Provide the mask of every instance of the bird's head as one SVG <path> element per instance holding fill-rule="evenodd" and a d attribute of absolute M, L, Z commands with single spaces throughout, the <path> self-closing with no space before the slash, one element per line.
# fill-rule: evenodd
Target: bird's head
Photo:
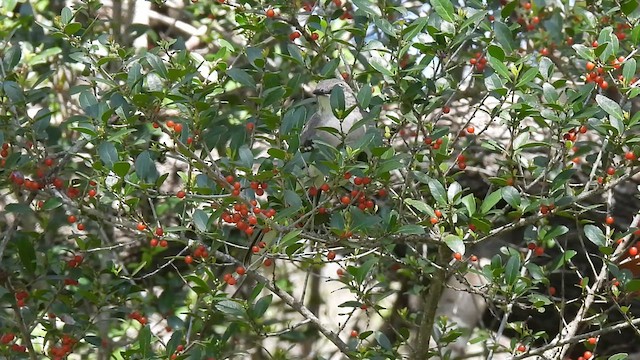
<path fill-rule="evenodd" d="M 351 89 L 345 81 L 338 79 L 327 79 L 319 82 L 314 91 L 314 95 L 319 96 L 329 96 L 334 87 L 339 86 L 343 89 L 344 92 L 351 92 Z"/>

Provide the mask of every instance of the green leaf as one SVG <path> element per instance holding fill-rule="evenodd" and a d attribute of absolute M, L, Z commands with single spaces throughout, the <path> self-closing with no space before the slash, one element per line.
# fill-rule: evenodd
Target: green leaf
<path fill-rule="evenodd" d="M 130 163 L 126 162 L 115 162 L 113 166 L 113 170 L 117 175 L 121 177 L 125 177 L 129 171 L 131 166 L 130 167 Z"/>
<path fill-rule="evenodd" d="M 616 354 L 609 357 L 608 360 L 624 360 L 628 358 L 628 354 L 626 353 L 618 353 L 620 354 Z"/>
<path fill-rule="evenodd" d="M 580 44 L 574 44 L 572 47 L 576 52 L 579 57 L 585 60 L 593 61 L 595 57 L 594 53 L 592 48 L 588 48 L 584 45 Z"/>
<path fill-rule="evenodd" d="M 204 211 L 200 209 L 196 209 L 193 214 L 192 218 L 195 226 L 198 231 L 202 232 L 206 232 L 207 230 L 207 225 L 209 220 L 209 216 Z"/>
<path fill-rule="evenodd" d="M 12 102 L 17 103 L 22 103 L 25 99 L 22 89 L 16 82 L 12 81 L 3 81 L 3 90 L 6 95 Z"/>
<path fill-rule="evenodd" d="M 354 5 L 360 10 L 364 11 L 366 14 L 374 18 L 382 16 L 382 14 L 380 8 L 373 2 L 369 0 L 352 0 Z"/>
<path fill-rule="evenodd" d="M 425 234 L 425 231 L 423 227 L 419 225 L 405 225 L 401 227 L 400 227 L 397 232 L 401 234 L 414 235 L 420 235 Z"/>
<path fill-rule="evenodd" d="M 375 331 L 375 338 L 378 343 L 382 349 L 389 351 L 393 350 L 392 349 L 392 345 L 390 341 L 383 332 L 379 331 Z"/>
<path fill-rule="evenodd" d="M 151 358 L 152 351 L 151 344 L 151 333 L 150 326 L 146 324 L 140 331 L 138 335 L 138 341 L 141 353 L 140 356 L 143 358 L 147 359 Z"/>
<path fill-rule="evenodd" d="M 512 81 L 511 80 L 511 77 L 509 72 L 507 68 L 502 61 L 492 56 L 489 56 L 488 60 L 489 64 L 493 70 L 497 73 L 504 79 L 508 82 Z"/>
<path fill-rule="evenodd" d="M 256 84 L 254 80 L 245 70 L 238 68 L 231 68 L 226 71 L 227 75 L 237 82 L 243 85 L 254 89 L 256 88 Z"/>
<path fill-rule="evenodd" d="M 555 271 L 559 269 L 570 260 L 577 254 L 577 252 L 573 250 L 566 250 L 566 251 L 553 261 L 553 262 L 549 267 L 549 271 Z"/>
<path fill-rule="evenodd" d="M 73 18 L 73 13 L 70 8 L 66 7 L 64 7 L 61 12 L 61 15 L 60 20 L 62 25 L 65 25 L 70 23 Z"/>
<path fill-rule="evenodd" d="M 17 238 L 15 242 L 18 252 L 20 260 L 25 269 L 30 273 L 34 273 L 36 269 L 36 252 L 32 243 L 28 237 L 22 236 Z"/>
<path fill-rule="evenodd" d="M 633 78 L 634 77 L 637 70 L 637 66 L 635 58 L 631 58 L 626 60 L 623 69 L 623 76 L 626 83 L 630 83 L 630 82 Z"/>
<path fill-rule="evenodd" d="M 520 270 L 521 265 L 519 256 L 514 255 L 509 258 L 505 267 L 505 280 L 507 284 L 511 285 L 515 283 L 518 278 Z"/>
<path fill-rule="evenodd" d="M 462 187 L 459 183 L 454 181 L 455 182 L 451 183 L 447 191 L 447 198 L 450 204 L 454 204 L 455 202 L 457 205 L 457 200 L 460 196 L 462 192 Z"/>
<path fill-rule="evenodd" d="M 437 14 L 444 20 L 451 23 L 455 23 L 454 12 L 455 10 L 453 4 L 448 0 L 430 0 L 430 2 Z"/>
<path fill-rule="evenodd" d="M 44 204 L 41 210 L 48 211 L 58 208 L 62 205 L 62 200 L 56 197 L 52 197 L 48 199 L 47 199 Z"/>
<path fill-rule="evenodd" d="M 147 150 L 146 150 L 139 154 L 135 161 L 135 169 L 136 173 L 141 180 L 151 183 L 155 182 L 158 179 L 159 175 L 154 162 L 151 157 L 151 153 Z"/>
<path fill-rule="evenodd" d="M 428 184 L 431 194 L 439 205 L 446 205 L 447 203 L 446 192 L 443 186 L 438 180 L 433 179 L 429 178 Z"/>
<path fill-rule="evenodd" d="M 430 216 L 435 216 L 434 209 L 427 204 L 419 200 L 412 199 L 408 198 L 407 198 L 403 201 L 407 204 L 413 207 L 419 211 Z"/>
<path fill-rule="evenodd" d="M 115 163 L 119 161 L 118 153 L 117 150 L 113 144 L 109 142 L 102 142 L 98 148 L 98 153 L 103 164 L 107 167 L 111 169 Z"/>
<path fill-rule="evenodd" d="M 465 246 L 463 240 L 459 236 L 451 234 L 449 234 L 444 237 L 444 241 L 447 246 L 454 252 L 461 253 L 459 254 L 464 254 L 465 252 Z"/>
<path fill-rule="evenodd" d="M 512 186 L 507 186 L 503 188 L 502 187 L 501 192 L 502 198 L 510 205 L 517 210 L 520 206 L 521 202 L 521 198 L 520 194 L 518 190 Z"/>
<path fill-rule="evenodd" d="M 487 214 L 502 198 L 502 194 L 500 188 L 487 196 L 484 200 L 481 205 L 480 212 L 483 214 Z"/>
<path fill-rule="evenodd" d="M 363 108 L 367 108 L 369 105 L 371 100 L 372 94 L 371 86 L 367 84 L 365 84 L 360 90 L 357 95 L 357 100 L 359 105 Z"/>
<path fill-rule="evenodd" d="M 168 78 L 168 74 L 167 69 L 162 59 L 156 55 L 152 53 L 147 53 L 146 56 L 147 61 L 157 74 L 161 76 L 164 80 Z"/>
<path fill-rule="evenodd" d="M 513 52 L 513 35 L 511 31 L 507 25 L 499 21 L 494 21 L 494 28 L 496 39 L 508 55 Z"/>
<path fill-rule="evenodd" d="M 81 24 L 77 22 L 73 22 L 64 27 L 64 30 L 65 34 L 70 35 L 72 35 L 79 31 L 82 27 L 82 25 Z"/>
<path fill-rule="evenodd" d="M 526 85 L 530 82 L 536 78 L 540 71 L 536 68 L 529 68 L 523 75 L 519 77 L 516 87 L 521 87 Z"/>
<path fill-rule="evenodd" d="M 591 224 L 588 224 L 584 226 L 584 231 L 586 238 L 596 245 L 600 247 L 601 246 L 606 246 L 606 240 L 605 236 L 603 232 L 600 228 L 596 226 Z"/>
<path fill-rule="evenodd" d="M 461 200 L 463 204 L 467 210 L 469 217 L 471 217 L 475 214 L 476 210 L 476 202 L 475 197 L 473 194 L 469 194 L 465 196 L 464 196 Z"/>
<path fill-rule="evenodd" d="M 294 243 L 296 243 L 299 238 L 299 236 L 302 232 L 302 230 L 295 230 L 293 231 L 288 233 L 284 236 L 282 238 L 279 243 L 281 246 L 285 247 Z"/>
<path fill-rule="evenodd" d="M 344 92 L 341 86 L 336 86 L 331 90 L 330 97 L 330 103 L 332 110 L 334 114 L 337 118 L 344 118 L 345 106 L 345 101 Z"/>
<path fill-rule="evenodd" d="M 215 305 L 215 308 L 219 311 L 227 315 L 238 317 L 244 317 L 245 312 L 242 306 L 238 302 L 230 300 L 222 300 Z"/>
<path fill-rule="evenodd" d="M 270 305 L 273 299 L 273 295 L 269 293 L 269 295 L 263 297 L 257 301 L 253 307 L 252 312 L 253 316 L 257 318 L 258 318 L 262 317 Z"/>
<path fill-rule="evenodd" d="M 621 121 L 623 120 L 623 112 L 619 104 L 605 96 L 598 94 L 596 97 L 596 101 L 601 108 L 610 115 L 615 118 Z"/>
<path fill-rule="evenodd" d="M 375 70 L 384 75 L 391 77 L 395 76 L 394 75 L 389 69 L 387 69 L 386 65 L 382 63 L 382 60 L 377 58 L 374 58 L 370 59 L 369 63 Z"/>

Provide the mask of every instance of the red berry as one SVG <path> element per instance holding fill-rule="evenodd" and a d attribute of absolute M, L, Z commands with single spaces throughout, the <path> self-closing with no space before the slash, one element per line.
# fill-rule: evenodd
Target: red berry
<path fill-rule="evenodd" d="M 151 247 L 155 247 L 158 246 L 159 242 L 159 240 L 155 238 L 152 238 L 150 241 L 150 245 Z"/>
<path fill-rule="evenodd" d="M 595 337 L 592 337 L 588 338 L 587 342 L 591 345 L 595 345 L 597 343 L 597 339 Z"/>
<path fill-rule="evenodd" d="M 322 184 L 324 185 L 321 185 L 320 189 L 325 192 L 328 192 L 330 190 L 330 186 L 326 183 Z"/>
<path fill-rule="evenodd" d="M 609 167 L 606 172 L 607 172 L 607 174 L 611 176 L 615 174 L 615 169 L 613 167 Z"/>
<path fill-rule="evenodd" d="M 462 254 L 458 252 L 456 252 L 453 254 L 453 258 L 459 261 L 462 259 Z"/>
<path fill-rule="evenodd" d="M 186 264 L 192 264 L 193 262 L 193 257 L 190 255 L 186 255 L 188 256 L 185 256 L 184 260 Z"/>
<path fill-rule="evenodd" d="M 341 199 L 341 203 L 345 205 L 349 205 L 351 203 L 351 199 L 350 197 L 345 195 Z"/>
<path fill-rule="evenodd" d="M 254 253 L 258 253 L 260 252 L 260 248 L 257 246 L 252 246 L 251 251 Z"/>
<path fill-rule="evenodd" d="M 434 225 L 438 223 L 438 218 L 434 217 L 430 218 L 430 221 L 432 225 Z"/>
<path fill-rule="evenodd" d="M 436 209 L 434 212 L 437 218 L 438 216 L 438 218 L 442 217 L 442 212 L 440 210 Z"/>
<path fill-rule="evenodd" d="M 526 10 L 530 10 L 532 7 L 531 3 L 528 2 L 524 4 L 523 7 Z"/>
<path fill-rule="evenodd" d="M 77 224 L 77 228 L 79 231 L 83 231 L 85 229 L 85 225 L 81 223 L 79 223 Z"/>
<path fill-rule="evenodd" d="M 73 215 L 69 215 L 67 219 L 68 223 L 75 223 L 77 220 L 76 216 Z"/>
<path fill-rule="evenodd" d="M 333 251 L 329 251 L 327 255 L 327 259 L 330 260 L 334 260 L 336 256 L 336 253 Z"/>
<path fill-rule="evenodd" d="M 137 225 L 137 229 L 140 231 L 144 231 L 146 229 L 146 225 L 142 222 L 139 222 Z"/>
<path fill-rule="evenodd" d="M 343 80 L 347 81 L 349 78 L 349 74 L 347 72 L 343 72 L 342 71 L 341 76 L 343 79 Z"/>
<path fill-rule="evenodd" d="M 319 34 L 315 32 L 313 33 L 312 33 L 310 37 L 311 39 L 311 40 L 315 41 L 319 39 Z"/>
<path fill-rule="evenodd" d="M 246 269 L 242 266 L 238 266 L 236 269 L 236 273 L 239 275 L 245 275 L 246 271 Z"/>
<path fill-rule="evenodd" d="M 269 258 L 268 258 L 264 260 L 263 264 L 265 267 L 269 267 L 273 264 L 273 260 Z"/>
<path fill-rule="evenodd" d="M 583 354 L 584 359 L 586 360 L 590 359 L 593 355 L 591 351 L 585 351 Z"/>
<path fill-rule="evenodd" d="M 534 251 L 537 256 L 541 256 L 543 255 L 545 250 L 544 247 L 538 246 L 537 246 Z"/>
<path fill-rule="evenodd" d="M 351 337 L 353 338 L 357 338 L 358 336 L 358 332 L 356 330 L 352 330 L 350 334 Z"/>
<path fill-rule="evenodd" d="M 176 195 L 177 198 L 182 199 L 186 196 L 186 192 L 181 190 L 182 191 L 178 191 Z"/>
<path fill-rule="evenodd" d="M 91 197 L 95 197 L 95 196 L 97 193 L 98 192 L 94 189 L 90 189 L 88 192 L 88 196 Z"/>
<path fill-rule="evenodd" d="M 157 229 L 156 227 L 155 234 L 158 236 L 163 236 L 164 232 L 162 227 L 158 227 Z"/>
<path fill-rule="evenodd" d="M 255 128 L 255 123 L 251 122 L 250 122 L 246 124 L 246 129 L 248 132 L 252 132 Z"/>
<path fill-rule="evenodd" d="M 173 128 L 173 129 L 176 133 L 180 133 L 182 131 L 183 125 L 181 123 L 177 123 Z"/>
<path fill-rule="evenodd" d="M 296 31 L 292 32 L 289 36 L 289 38 L 292 42 L 293 41 L 300 37 L 301 36 L 300 32 Z"/>
<path fill-rule="evenodd" d="M 629 249 L 628 251 L 630 256 L 636 256 L 638 253 L 638 248 L 634 246 L 630 248 Z"/>
<path fill-rule="evenodd" d="M 445 105 L 442 109 L 442 111 L 444 114 L 448 114 L 450 111 L 450 107 L 446 106 Z"/>
<path fill-rule="evenodd" d="M 634 151 L 628 151 L 624 154 L 624 158 L 628 160 L 632 161 L 636 159 L 636 155 L 632 152 Z"/>
<path fill-rule="evenodd" d="M 162 247 L 164 248 L 168 247 L 168 241 L 166 240 L 161 240 L 159 244 L 161 248 Z"/>
<path fill-rule="evenodd" d="M 269 8 L 266 12 L 266 16 L 269 18 L 271 18 L 275 17 L 275 11 L 271 8 Z"/>
<path fill-rule="evenodd" d="M 520 352 L 524 352 L 526 351 L 526 347 L 525 346 L 521 344 L 521 345 L 518 346 L 517 351 Z"/>
<path fill-rule="evenodd" d="M 615 220 L 612 216 L 607 216 L 605 220 L 605 221 L 607 225 L 611 225 L 614 224 Z"/>
<path fill-rule="evenodd" d="M 592 62 L 588 61 L 590 62 L 587 62 L 585 68 L 586 66 L 586 70 L 590 72 L 593 71 L 596 65 Z"/>
<path fill-rule="evenodd" d="M 470 127 L 466 127 L 468 128 L 466 129 L 469 134 L 473 134 L 475 132 L 475 128 L 472 126 L 468 126 Z"/>

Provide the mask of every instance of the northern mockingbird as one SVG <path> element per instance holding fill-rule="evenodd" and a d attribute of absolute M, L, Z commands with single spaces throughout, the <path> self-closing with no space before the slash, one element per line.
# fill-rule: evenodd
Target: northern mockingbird
<path fill-rule="evenodd" d="M 351 131 L 353 125 L 364 118 L 357 106 L 357 100 L 352 90 L 345 81 L 338 79 L 327 79 L 319 82 L 314 92 L 317 98 L 318 107 L 317 111 L 309 120 L 304 127 L 300 135 L 300 145 L 304 148 L 308 148 L 312 146 L 314 141 L 318 140 L 334 147 L 337 147 L 343 143 L 351 146 L 365 135 L 366 131 L 365 126 L 360 126 Z M 330 95 L 335 87 L 340 87 L 344 93 L 344 109 L 354 108 L 344 119 L 340 119 L 335 116 L 330 101 Z M 337 130 L 335 131 L 329 130 L 329 128 Z"/>

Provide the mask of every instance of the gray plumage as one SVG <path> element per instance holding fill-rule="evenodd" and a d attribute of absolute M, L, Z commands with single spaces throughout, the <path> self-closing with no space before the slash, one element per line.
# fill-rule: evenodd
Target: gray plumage
<path fill-rule="evenodd" d="M 352 132 L 350 131 L 354 124 L 364 118 L 357 106 L 345 117 L 342 121 L 334 116 L 330 103 L 330 95 L 335 86 L 340 86 L 344 94 L 345 108 L 347 109 L 357 105 L 357 100 L 352 90 L 347 83 L 339 79 L 328 79 L 319 82 L 314 92 L 317 98 L 318 106 L 317 112 L 311 117 L 305 125 L 300 135 L 300 145 L 304 147 L 310 147 L 315 139 L 337 147 L 342 144 L 342 140 L 346 135 L 345 142 L 348 145 L 352 145 L 359 139 L 365 135 L 366 131 L 365 126 L 360 126 Z M 337 129 L 340 133 L 340 135 L 319 129 L 323 127 Z"/>

